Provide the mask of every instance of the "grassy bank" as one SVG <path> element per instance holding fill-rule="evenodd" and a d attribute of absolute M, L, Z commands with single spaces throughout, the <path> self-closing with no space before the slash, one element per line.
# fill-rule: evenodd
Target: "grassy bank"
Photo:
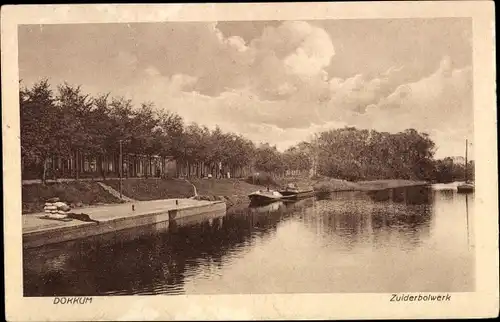
<path fill-rule="evenodd" d="M 265 188 L 262 186 L 251 184 L 239 179 L 197 179 L 190 181 L 197 187 L 197 191 L 201 198 L 205 198 L 210 200 L 221 199 L 221 197 L 225 200 L 228 207 L 244 206 L 249 204 L 248 194 L 257 190 Z"/>
<path fill-rule="evenodd" d="M 123 186 L 122 191 L 124 195 L 130 198 L 141 201 L 176 198 L 188 198 L 194 196 L 194 189 L 189 183 L 184 180 L 178 179 L 161 179 L 151 178 L 149 179 L 131 179 L 123 180 L 122 184 Z M 104 183 L 119 191 L 120 187 L 120 180 L 105 180 Z"/>
<path fill-rule="evenodd" d="M 321 178 L 316 180 L 311 185 L 316 190 L 322 192 L 349 191 L 369 191 L 403 187 L 425 185 L 426 181 L 408 180 L 392 179 L 380 180 L 364 181 L 352 182 L 344 180 L 329 178 Z"/>
<path fill-rule="evenodd" d="M 120 203 L 120 200 L 111 195 L 95 182 L 85 181 L 80 182 L 50 183 L 45 185 L 39 184 L 22 185 L 22 214 L 42 212 L 45 201 L 49 198 L 56 197 L 69 204 L 73 208 L 92 205 L 96 205 L 116 203 Z"/>
<path fill-rule="evenodd" d="M 379 190 L 384 189 L 397 188 L 413 186 L 418 186 L 428 184 L 424 181 L 410 180 L 392 179 L 388 179 L 386 180 L 364 181 L 355 182 L 359 189 L 360 190 Z"/>
<path fill-rule="evenodd" d="M 194 196 L 194 190 L 191 184 L 195 186 L 200 200 L 225 200 L 229 208 L 236 205 L 243 205 L 248 202 L 248 194 L 264 187 L 251 184 L 238 179 L 190 179 L 189 182 L 179 179 L 156 179 L 146 179 L 138 180 L 131 179 L 123 181 L 123 194 L 128 197 L 137 200 L 151 200 L 175 198 L 188 198 Z M 104 182 L 116 190 L 119 190 L 119 180 L 108 180 Z"/>
<path fill-rule="evenodd" d="M 65 183 L 31 184 L 22 186 L 22 213 L 30 213 L 41 212 L 46 199 L 53 197 L 58 197 L 75 208 L 84 206 L 120 203 L 121 201 L 106 191 L 95 182 L 90 181 L 64 182 Z M 190 183 L 180 179 L 153 179 L 129 179 L 123 180 L 123 195 L 133 199 L 142 201 L 175 198 L 188 198 L 194 196 L 194 189 Z M 281 179 L 276 184 L 270 185 L 274 188 L 292 182 L 303 188 L 312 187 L 317 191 L 327 193 L 337 191 L 368 191 L 426 184 L 422 181 L 402 180 L 382 180 L 351 182 L 344 180 L 322 177 L 316 178 L 296 177 Z M 195 186 L 200 199 L 209 200 L 225 200 L 228 207 L 245 206 L 249 204 L 248 194 L 257 190 L 266 188 L 265 186 L 252 184 L 239 179 L 193 179 L 189 181 Z M 106 180 L 105 183 L 118 191 L 120 187 L 119 180 Z"/>
<path fill-rule="evenodd" d="M 37 183 L 22 186 L 22 210 L 23 214 L 42 212 L 45 201 L 52 197 L 59 197 L 61 201 L 67 202 L 73 208 L 96 205 L 118 203 L 122 202 L 102 188 L 97 182 L 89 181 L 72 181 L 60 183 L 48 183 L 44 185 Z M 175 198 L 189 198 L 194 196 L 193 186 L 187 181 L 179 179 L 152 179 L 123 179 L 122 184 L 122 191 L 124 196 L 141 201 Z M 248 201 L 248 194 L 264 187 L 247 183 L 238 179 L 194 179 L 190 182 L 196 187 L 200 199 L 210 200 L 223 199 L 229 207 L 240 205 L 246 205 Z M 102 181 L 119 192 L 120 186 L 120 181 L 114 179 Z"/>

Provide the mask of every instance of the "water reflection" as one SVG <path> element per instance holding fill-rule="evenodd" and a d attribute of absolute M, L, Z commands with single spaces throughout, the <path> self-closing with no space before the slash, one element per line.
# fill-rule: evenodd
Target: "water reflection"
<path fill-rule="evenodd" d="M 277 224 L 288 216 L 278 206 L 277 211 L 257 212 L 251 211 L 223 216 L 215 214 L 207 214 L 189 222 L 175 221 L 110 234 L 33 249 L 25 250 L 24 256 L 25 278 L 25 296 L 33 296 L 43 294 L 56 295 L 122 294 L 174 293 L 181 288 L 187 273 L 194 271 L 201 265 L 210 265 L 221 266 L 223 256 L 230 256 L 234 250 L 252 246 L 251 237 L 262 237 L 277 230 Z M 62 262 L 59 257 L 66 259 Z M 118 271 L 120 277 L 116 278 Z"/>
<path fill-rule="evenodd" d="M 248 210 L 252 213 L 269 213 L 276 212 L 285 207 L 285 205 L 283 201 L 277 201 L 272 203 L 263 205 L 250 205 Z"/>
<path fill-rule="evenodd" d="M 371 191 L 367 193 L 371 198 L 376 201 L 385 201 L 402 202 L 408 204 L 429 204 L 433 201 L 431 199 L 433 195 L 431 192 L 431 186 L 416 186 L 414 187 L 409 187 L 393 188 L 381 190 Z"/>
<path fill-rule="evenodd" d="M 319 199 L 311 198 L 293 202 L 278 202 L 264 206 L 238 210 L 229 214 L 216 213 L 79 240 L 24 251 L 24 290 L 26 296 L 56 295 L 154 294 L 270 292 L 367 292 L 428 290 L 430 285 L 438 290 L 466 290 L 472 286 L 470 274 L 472 263 L 465 240 L 469 237 L 469 227 L 473 198 L 443 191 L 433 191 L 417 189 L 413 191 L 396 191 L 380 194 L 352 192 L 338 193 Z M 411 265 L 412 274 L 400 269 Z M 434 265 L 436 256 L 441 256 L 439 266 Z"/>
<path fill-rule="evenodd" d="M 402 199 L 400 194 L 393 194 L 392 201 L 372 201 L 378 199 L 372 194 L 352 193 L 346 194 L 334 194 L 328 199 L 319 200 L 317 206 L 318 211 L 309 216 L 304 218 L 304 222 L 315 229 L 318 224 L 324 232 L 325 238 L 333 238 L 338 245 L 343 245 L 344 250 L 351 251 L 355 248 L 370 245 L 375 248 L 384 247 L 391 243 L 397 243 L 398 248 L 411 249 L 419 246 L 430 234 L 432 215 L 430 203 L 424 204 L 423 200 L 430 201 L 431 197 L 422 198 L 419 194 L 406 193 Z"/>

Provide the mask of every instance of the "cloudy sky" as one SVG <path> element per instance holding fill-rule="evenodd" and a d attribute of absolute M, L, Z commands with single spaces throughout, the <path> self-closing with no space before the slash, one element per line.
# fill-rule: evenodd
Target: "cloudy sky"
<path fill-rule="evenodd" d="M 188 122 L 195 122 L 212 127 L 218 124 L 224 130 L 238 132 L 257 142 L 267 141 L 283 149 L 309 137 L 314 132 L 338 127 L 349 126 L 395 132 L 410 128 L 429 133 L 437 145 L 436 157 L 463 155 L 465 138 L 473 139 L 472 74 L 472 29 L 470 19 L 434 19 L 219 22 L 185 22 L 118 24 L 32 25 L 19 27 L 19 61 L 20 77 L 27 86 L 45 77 L 55 85 L 65 82 L 76 85 L 93 94 L 109 92 L 113 95 L 132 99 L 137 104 L 151 100 L 157 107 L 177 112 Z"/>

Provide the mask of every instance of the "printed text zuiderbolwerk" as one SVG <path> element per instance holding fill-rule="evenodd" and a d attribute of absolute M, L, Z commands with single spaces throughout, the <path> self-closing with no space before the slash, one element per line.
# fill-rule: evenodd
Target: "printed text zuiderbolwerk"
<path fill-rule="evenodd" d="M 444 295 L 440 294 L 424 294 L 426 295 L 420 294 L 416 295 L 406 294 L 392 294 L 391 297 L 390 301 L 393 302 L 421 302 L 444 301 L 450 301 L 451 299 L 451 295 L 449 294 Z"/>

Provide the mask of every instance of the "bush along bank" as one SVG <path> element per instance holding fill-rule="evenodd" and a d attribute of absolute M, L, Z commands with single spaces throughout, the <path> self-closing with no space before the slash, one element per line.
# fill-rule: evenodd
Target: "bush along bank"
<path fill-rule="evenodd" d="M 344 180 L 329 178 L 324 178 L 318 180 L 313 186 L 314 190 L 319 193 L 326 194 L 331 192 L 348 191 L 368 191 L 389 189 L 406 187 L 427 185 L 429 183 L 425 181 L 409 180 L 400 180 L 396 179 L 382 180 L 365 181 L 353 182 Z"/>

